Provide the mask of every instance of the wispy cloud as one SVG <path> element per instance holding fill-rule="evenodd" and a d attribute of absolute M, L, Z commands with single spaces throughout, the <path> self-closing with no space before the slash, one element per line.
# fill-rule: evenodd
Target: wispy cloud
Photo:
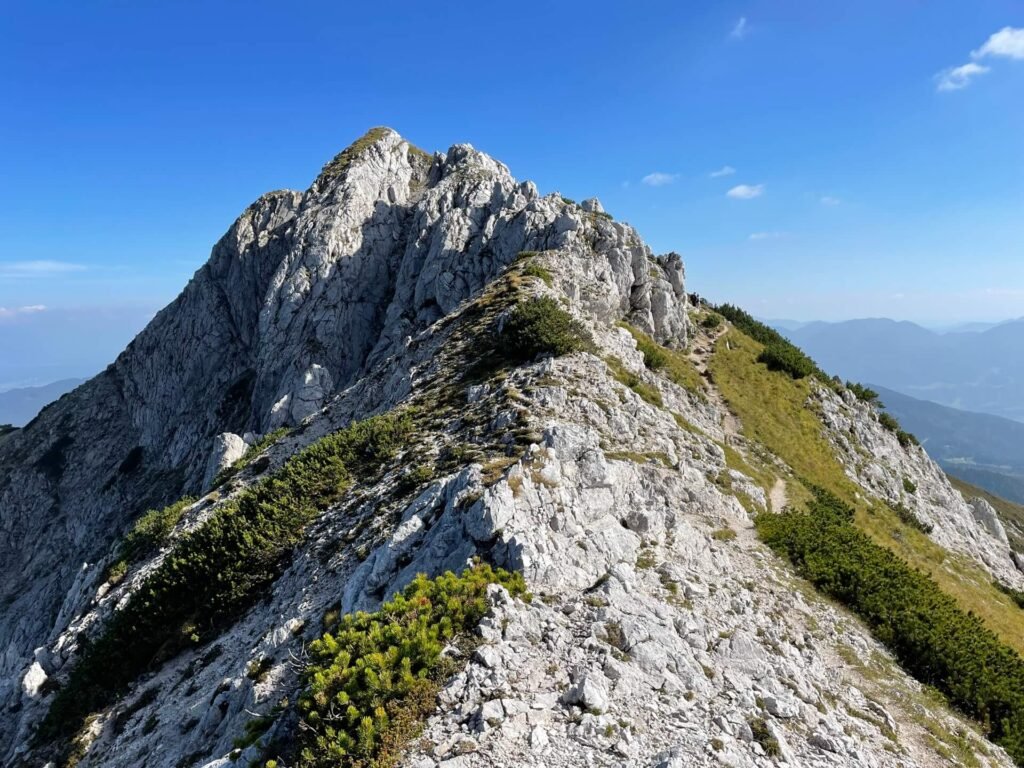
<path fill-rule="evenodd" d="M 768 231 L 764 232 L 756 232 L 749 235 L 748 239 L 752 241 L 777 240 L 785 238 L 789 236 L 787 232 L 773 231 Z"/>
<path fill-rule="evenodd" d="M 726 165 L 721 168 L 715 171 L 709 173 L 709 178 L 717 178 L 724 177 L 732 175 L 736 173 L 736 169 L 728 165 Z"/>
<path fill-rule="evenodd" d="M 0 306 L 0 319 L 5 319 L 25 315 L 35 314 L 46 311 L 46 306 L 42 305 L 30 305 L 21 307 L 9 308 Z"/>
<path fill-rule="evenodd" d="M 832 207 L 840 205 L 841 201 L 839 198 L 833 196 L 825 195 L 820 198 L 820 203 L 825 206 Z"/>
<path fill-rule="evenodd" d="M 741 40 L 745 38 L 749 31 L 749 27 L 746 16 L 739 18 L 731 30 L 729 37 L 735 40 Z"/>
<path fill-rule="evenodd" d="M 659 172 L 653 172 L 641 178 L 642 183 L 646 185 L 656 187 L 668 185 L 672 183 L 678 178 L 678 174 L 674 174 Z"/>
<path fill-rule="evenodd" d="M 1024 59 L 1024 28 L 1014 28 L 1007 26 L 990 36 L 988 40 L 977 50 L 972 52 L 972 58 L 979 59 L 988 56 L 1005 57 L 1019 60 Z"/>
<path fill-rule="evenodd" d="M 972 62 L 960 66 L 947 69 L 937 74 L 937 91 L 956 91 L 967 87 L 975 77 L 989 72 L 991 68 Z"/>
<path fill-rule="evenodd" d="M 733 187 L 726 192 L 727 196 L 734 199 L 739 199 L 746 200 L 756 198 L 762 195 L 765 190 L 765 184 L 750 185 L 742 184 Z"/>
<path fill-rule="evenodd" d="M 955 91 L 964 89 L 977 77 L 990 71 L 990 67 L 978 62 L 984 59 L 1001 58 L 1024 60 L 1024 28 L 1015 28 L 1007 26 L 991 35 L 981 47 L 970 53 L 973 60 L 962 65 L 948 68 L 935 75 L 937 91 Z"/>
<path fill-rule="evenodd" d="M 84 265 L 52 260 L 33 260 L 28 261 L 0 262 L 0 278 L 15 278 L 42 277 L 79 272 L 86 270 Z"/>

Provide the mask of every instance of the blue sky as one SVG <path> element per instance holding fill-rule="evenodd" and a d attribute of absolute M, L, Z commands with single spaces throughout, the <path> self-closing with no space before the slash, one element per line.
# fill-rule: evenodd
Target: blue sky
<path fill-rule="evenodd" d="M 222 2 L 128 2 L 9 4 L 0 39 L 0 87 L 5 107 L 0 140 L 0 385 L 98 370 L 158 308 L 174 297 L 241 209 L 270 188 L 306 188 L 326 161 L 370 126 L 389 125 L 428 151 L 466 140 L 506 162 L 517 176 L 577 199 L 597 195 L 613 215 L 634 224 L 655 250 L 683 253 L 691 291 L 741 304 L 759 316 L 830 320 L 881 315 L 938 324 L 1024 316 L 1024 7 L 1017 1 L 708 2 L 463 4 L 394 2 L 389 4 Z"/>

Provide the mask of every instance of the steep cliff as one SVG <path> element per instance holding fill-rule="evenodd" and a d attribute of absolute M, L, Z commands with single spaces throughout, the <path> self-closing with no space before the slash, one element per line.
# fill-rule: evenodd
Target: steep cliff
<path fill-rule="evenodd" d="M 0 440 L 0 606 L 0 751 L 8 765 L 42 765 L 51 759 L 107 766 L 321 764 L 298 749 L 326 733 L 301 706 L 323 630 L 354 610 L 373 611 L 420 572 L 433 576 L 479 557 L 524 576 L 532 602 L 494 586 L 472 650 L 453 642 L 418 737 L 400 759 L 410 765 L 760 765 L 783 759 L 793 764 L 870 765 L 1010 764 L 1007 755 L 908 676 L 858 619 L 820 597 L 757 538 L 752 518 L 805 502 L 812 486 L 828 485 L 857 507 L 864 529 L 917 566 L 940 551 L 935 577 L 940 585 L 970 584 L 957 598 L 1009 644 L 1020 635 L 1019 609 L 996 586 L 1024 588 L 1005 536 L 975 513 L 919 447 L 903 445 L 865 402 L 816 380 L 796 382 L 757 363 L 755 343 L 688 300 L 679 256 L 655 256 L 631 227 L 613 220 L 595 200 L 577 204 L 515 180 L 504 166 L 464 144 L 430 157 L 388 129 L 375 129 L 328 164 L 307 192 L 270 192 L 244 212 L 177 300 L 159 314 L 108 370 L 46 409 L 31 425 Z M 167 532 L 138 547 L 140 514 L 188 494 L 202 497 L 165 515 Z M 810 430 L 796 451 L 779 430 Z M 787 401 L 796 411 L 764 422 Z"/>

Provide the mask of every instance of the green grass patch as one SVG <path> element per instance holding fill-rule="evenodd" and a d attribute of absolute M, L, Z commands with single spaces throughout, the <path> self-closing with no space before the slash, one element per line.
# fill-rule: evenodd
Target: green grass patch
<path fill-rule="evenodd" d="M 731 541 L 737 538 L 737 532 L 733 529 L 728 527 L 724 527 L 713 531 L 711 535 L 714 540 L 721 541 Z"/>
<path fill-rule="evenodd" d="M 822 381 L 828 383 L 832 381 L 805 353 L 773 329 L 758 321 L 738 307 L 728 304 L 716 306 L 714 310 L 727 319 L 737 328 L 762 346 L 756 361 L 764 364 L 771 370 L 782 371 L 788 374 L 794 379 L 800 379 L 814 375 Z"/>
<path fill-rule="evenodd" d="M 184 536 L 121 610 L 114 614 L 98 637 L 86 643 L 65 687 L 59 691 L 37 733 L 37 745 L 65 739 L 78 730 L 88 715 L 112 703 L 140 673 L 155 667 L 184 648 L 213 636 L 247 610 L 282 572 L 296 543 L 301 539 L 305 525 L 338 500 L 357 478 L 365 478 L 398 453 L 414 429 L 411 414 L 393 412 L 361 421 L 324 438 L 293 456 L 280 470 L 218 509 L 204 525 Z"/>
<path fill-rule="evenodd" d="M 534 277 L 539 279 L 549 287 L 553 286 L 554 281 L 552 273 L 548 269 L 541 265 L 534 262 L 530 262 L 522 269 L 521 274 L 525 277 Z"/>
<path fill-rule="evenodd" d="M 645 364 L 648 369 L 662 373 L 671 381 L 693 393 L 703 396 L 704 387 L 699 373 L 693 363 L 682 353 L 660 345 L 650 336 L 626 322 L 621 321 L 617 324 L 628 331 L 636 341 L 637 348 L 643 355 Z"/>
<path fill-rule="evenodd" d="M 478 563 L 457 576 L 449 572 L 432 580 L 420 575 L 401 593 L 373 613 L 346 614 L 319 639 L 309 645 L 309 665 L 305 672 L 306 689 L 297 703 L 301 719 L 299 768 L 387 768 L 397 764 L 407 744 L 418 734 L 426 717 L 436 708 L 435 698 L 443 683 L 461 665 L 441 652 L 449 643 L 459 648 L 464 658 L 481 642 L 473 632 L 488 611 L 487 586 L 495 582 L 504 585 L 513 596 L 526 596 L 522 576 Z"/>
<path fill-rule="evenodd" d="M 615 379 L 632 390 L 644 400 L 650 404 L 660 408 L 664 406 L 663 398 L 657 387 L 646 383 L 640 376 L 627 369 L 621 361 L 613 356 L 609 356 L 604 359 L 609 368 L 612 375 Z"/>
<path fill-rule="evenodd" d="M 983 618 L 987 626 L 1018 651 L 1024 652 L 1024 622 L 1021 613 L 991 583 L 991 578 L 977 565 L 952 555 L 921 532 L 899 520 L 897 513 L 881 503 L 870 507 L 858 501 L 859 489 L 846 475 L 824 434 L 824 427 L 813 408 L 811 381 L 807 379 L 796 380 L 770 371 L 755 362 L 761 345 L 734 329 L 719 339 L 709 365 L 713 380 L 730 408 L 741 419 L 744 436 L 764 446 L 791 467 L 800 481 L 787 482 L 787 493 L 791 504 L 798 504 L 811 498 L 806 486 L 823 487 L 857 509 L 855 523 L 878 544 L 895 552 L 913 567 L 932 574 L 945 592 L 955 597 L 962 608 Z"/>
<path fill-rule="evenodd" d="M 777 374 L 756 363 L 762 346 L 744 334 L 731 330 L 717 342 L 709 364 L 713 380 L 732 411 L 740 418 L 744 437 L 763 445 L 789 465 L 799 477 L 847 498 L 853 498 L 858 489 L 846 476 L 825 436 L 823 424 L 808 404 L 813 397 L 811 381 L 806 378 L 798 380 Z"/>

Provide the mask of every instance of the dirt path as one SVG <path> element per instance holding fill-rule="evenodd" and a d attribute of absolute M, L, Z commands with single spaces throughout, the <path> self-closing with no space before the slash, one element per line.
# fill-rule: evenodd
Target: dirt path
<path fill-rule="evenodd" d="M 721 426 L 723 431 L 725 444 L 735 449 L 746 461 L 750 460 L 746 448 L 746 442 L 742 435 L 742 424 L 737 416 L 732 413 L 717 387 L 707 378 L 708 364 L 716 346 L 727 331 L 725 327 L 710 334 L 702 333 L 695 338 L 688 357 L 706 382 L 706 395 L 711 404 L 722 414 Z M 785 480 L 778 476 L 769 492 L 770 511 L 779 513 L 789 504 Z"/>
<path fill-rule="evenodd" d="M 732 413 L 721 394 L 707 376 L 708 364 L 716 343 L 727 332 L 724 328 L 712 335 L 701 334 L 700 339 L 695 339 L 689 354 L 689 358 L 707 384 L 705 392 L 709 401 L 723 416 L 721 425 L 727 445 L 735 445 L 739 448 L 742 425 L 738 418 Z"/>
<path fill-rule="evenodd" d="M 770 492 L 769 498 L 770 500 L 770 508 L 773 513 L 779 513 L 783 511 L 788 504 L 788 498 L 785 481 L 781 478 L 777 478 Z"/>

